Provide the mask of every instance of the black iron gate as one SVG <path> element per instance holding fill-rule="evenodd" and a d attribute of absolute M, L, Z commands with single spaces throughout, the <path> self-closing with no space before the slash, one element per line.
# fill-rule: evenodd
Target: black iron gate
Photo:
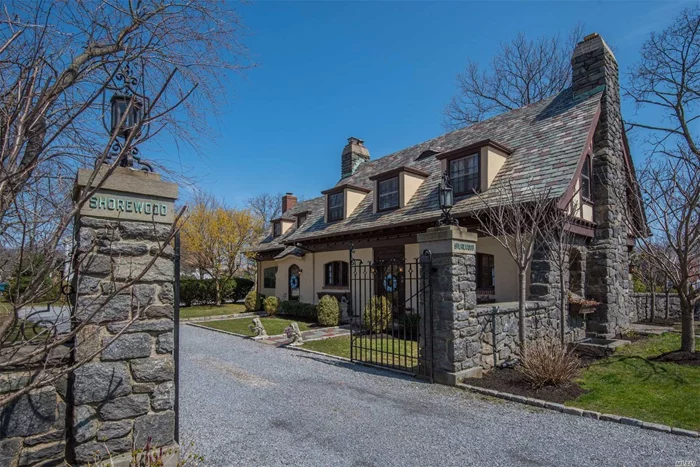
<path fill-rule="evenodd" d="M 354 248 L 350 248 L 350 307 L 351 327 L 350 352 L 352 360 L 403 371 L 432 380 L 432 335 L 431 256 L 429 250 L 425 250 L 421 256 L 412 260 L 400 258 L 377 259 L 367 262 L 354 257 Z"/>

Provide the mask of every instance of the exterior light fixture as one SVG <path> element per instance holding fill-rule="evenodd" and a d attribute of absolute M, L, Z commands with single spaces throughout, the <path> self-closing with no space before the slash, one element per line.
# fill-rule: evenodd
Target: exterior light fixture
<path fill-rule="evenodd" d="M 103 125 L 106 131 L 113 139 L 109 154 L 104 160 L 104 164 L 111 164 L 114 157 L 120 157 L 119 166 L 132 168 L 136 164 L 141 165 L 143 170 L 153 172 L 152 166 L 139 157 L 138 145 L 148 138 L 149 124 L 143 124 L 145 115 L 149 100 L 145 95 L 145 90 L 143 84 L 139 93 L 139 78 L 133 74 L 130 64 L 126 64 L 115 74 L 112 85 L 106 87 L 103 96 Z M 108 90 L 114 92 L 109 100 L 109 110 L 106 104 L 106 96 Z M 108 126 L 107 121 L 108 115 L 110 120 Z"/>
<path fill-rule="evenodd" d="M 122 94 L 114 94 L 111 98 L 110 102 L 111 106 L 111 133 L 123 138 L 128 138 L 130 132 L 134 128 L 142 121 L 142 106 L 140 100 L 135 100 L 130 109 L 129 106 L 132 97 Z M 124 123 L 118 128 L 124 117 Z M 128 109 L 128 114 L 125 118 L 124 116 Z"/>
<path fill-rule="evenodd" d="M 442 211 L 442 215 L 438 222 L 438 226 L 451 225 L 458 225 L 458 222 L 450 213 L 454 205 L 454 193 L 450 181 L 449 175 L 447 171 L 445 171 L 442 176 L 442 181 L 438 186 L 439 207 Z"/>

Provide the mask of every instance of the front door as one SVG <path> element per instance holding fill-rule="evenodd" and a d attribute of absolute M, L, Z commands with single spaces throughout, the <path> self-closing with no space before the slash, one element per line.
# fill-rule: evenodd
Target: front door
<path fill-rule="evenodd" d="M 300 300 L 300 268 L 295 264 L 289 267 L 288 281 L 289 291 L 289 300 Z"/>
<path fill-rule="evenodd" d="M 393 247 L 374 248 L 374 259 L 376 267 L 376 286 L 377 295 L 383 296 L 391 303 L 393 318 L 398 318 L 405 313 L 404 258 L 404 246 L 391 246 Z"/>

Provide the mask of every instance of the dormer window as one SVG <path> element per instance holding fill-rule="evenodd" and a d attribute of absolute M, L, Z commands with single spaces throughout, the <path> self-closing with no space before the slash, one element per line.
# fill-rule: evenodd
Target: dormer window
<path fill-rule="evenodd" d="M 328 202 L 327 213 L 328 221 L 331 222 L 341 220 L 344 218 L 344 194 L 341 190 L 341 192 L 330 194 L 328 196 Z"/>
<path fill-rule="evenodd" d="M 281 236 L 282 232 L 282 229 L 281 222 L 277 222 L 273 223 L 273 237 L 277 237 Z"/>
<path fill-rule="evenodd" d="M 399 178 L 397 176 L 378 182 L 378 210 L 380 211 L 394 209 L 399 207 Z"/>
<path fill-rule="evenodd" d="M 450 181 L 456 195 L 469 194 L 479 190 L 480 183 L 479 162 L 479 154 L 476 153 L 468 156 L 455 159 L 449 161 L 449 169 Z"/>
<path fill-rule="evenodd" d="M 305 221 L 307 216 L 305 215 L 307 214 L 302 214 L 297 216 L 297 228 L 299 228 Z"/>
<path fill-rule="evenodd" d="M 591 161 L 590 156 L 587 156 L 584 162 L 581 172 L 581 195 L 584 201 L 592 201 L 591 176 Z"/>

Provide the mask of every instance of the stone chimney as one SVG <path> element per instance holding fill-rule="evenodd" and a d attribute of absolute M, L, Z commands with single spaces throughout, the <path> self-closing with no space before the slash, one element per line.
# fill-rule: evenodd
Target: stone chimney
<path fill-rule="evenodd" d="M 587 36 L 576 47 L 572 56 L 572 83 L 574 98 L 580 100 L 602 90 L 600 114 L 592 144 L 593 185 L 595 235 L 588 247 L 585 296 L 602 303 L 587 323 L 588 333 L 611 336 L 630 323 L 627 301 L 630 288 L 629 273 L 629 254 L 627 244 L 627 230 L 622 211 L 628 208 L 625 192 L 614 187 L 626 185 L 625 156 L 623 152 L 623 131 L 620 101 L 618 65 L 614 55 L 600 35 L 594 33 Z"/>
<path fill-rule="evenodd" d="M 294 207 L 297 203 L 297 197 L 292 194 L 294 193 L 289 192 L 282 196 L 282 214 L 283 214 Z"/>
<path fill-rule="evenodd" d="M 344 147 L 341 158 L 341 178 L 344 178 L 354 174 L 358 167 L 363 163 L 370 160 L 370 155 L 368 150 L 364 145 L 364 141 L 354 137 L 350 137 L 348 140 L 348 144 Z"/>
<path fill-rule="evenodd" d="M 606 94 L 614 94 L 619 102 L 619 88 L 618 65 L 614 55 L 601 36 L 596 33 L 592 33 L 576 46 L 572 58 L 572 85 L 575 98 L 596 90 L 602 86 L 606 86 Z"/>

